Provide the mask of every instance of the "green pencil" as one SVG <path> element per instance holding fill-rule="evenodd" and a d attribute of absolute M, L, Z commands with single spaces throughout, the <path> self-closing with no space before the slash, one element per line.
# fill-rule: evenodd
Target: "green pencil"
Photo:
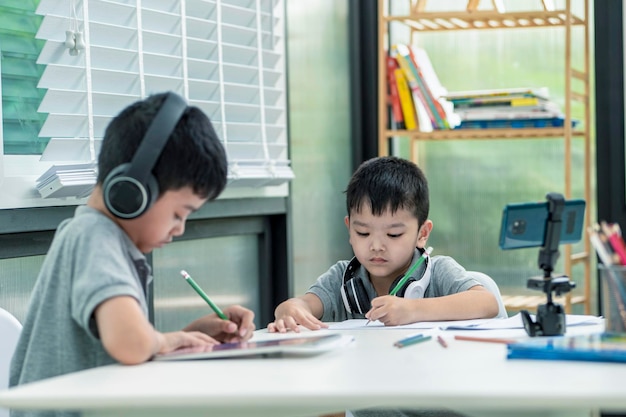
<path fill-rule="evenodd" d="M 180 273 L 191 286 L 207 303 L 211 308 L 220 318 L 224 320 L 228 320 L 228 318 L 223 312 L 208 296 L 198 285 L 185 270 L 181 270 Z"/>

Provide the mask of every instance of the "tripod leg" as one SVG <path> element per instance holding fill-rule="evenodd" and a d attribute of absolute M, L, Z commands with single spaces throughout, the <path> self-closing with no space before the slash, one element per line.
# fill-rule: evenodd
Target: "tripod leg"
<path fill-rule="evenodd" d="M 538 329 L 540 332 L 540 326 L 535 321 L 534 323 L 528 311 L 526 310 L 521 310 L 520 313 L 522 318 L 523 324 L 527 334 L 531 337 L 537 336 L 538 334 Z"/>

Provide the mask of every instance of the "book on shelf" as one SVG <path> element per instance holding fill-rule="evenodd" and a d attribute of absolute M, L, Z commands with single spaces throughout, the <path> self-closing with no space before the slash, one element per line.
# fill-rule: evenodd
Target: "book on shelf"
<path fill-rule="evenodd" d="M 626 362 L 626 335 L 615 333 L 598 333 L 587 335 L 544 337 L 515 342 L 507 345 L 507 359 L 563 360 L 574 361 L 617 362 L 622 363 Z"/>
<path fill-rule="evenodd" d="M 457 128 L 536 128 L 563 127 L 565 123 L 565 117 L 558 105 L 550 100 L 548 89 L 544 87 L 536 89 L 523 87 L 518 88 L 464 91 L 448 93 L 445 97 L 454 105 L 454 111 L 462 121 Z M 578 121 L 572 120 L 573 128 L 577 125 Z"/>
<path fill-rule="evenodd" d="M 395 74 L 395 70 L 399 68 L 396 59 L 388 55 L 386 60 L 387 66 L 388 87 L 389 93 L 390 119 L 390 128 L 397 129 L 404 129 L 406 128 L 402 111 Z"/>
<path fill-rule="evenodd" d="M 456 114 L 463 120 L 483 120 L 506 119 L 520 119 L 563 118 L 564 116 L 558 108 L 551 104 L 545 104 L 547 105 L 512 107 L 490 106 L 486 106 L 479 108 L 457 109 Z"/>
<path fill-rule="evenodd" d="M 434 129 L 448 129 L 455 124 L 450 122 L 449 117 L 452 113 L 452 105 L 441 98 L 441 92 L 445 91 L 439 82 L 425 51 L 415 47 L 404 44 L 396 44 L 391 47 L 389 55 L 395 58 L 399 67 L 403 71 L 409 86 L 420 130 L 425 131 L 430 131 Z"/>
<path fill-rule="evenodd" d="M 542 98 L 532 97 L 498 96 L 500 97 L 467 99 L 455 100 L 457 99 L 450 100 L 453 104 L 455 109 L 483 108 L 484 107 L 518 107 L 539 106 L 548 103 L 548 100 Z"/>
<path fill-rule="evenodd" d="M 425 131 L 431 131 L 435 128 L 437 128 L 437 123 L 434 115 L 425 98 L 412 68 L 412 65 L 406 57 L 398 53 L 396 48 L 392 46 L 392 55 L 397 61 L 400 69 L 407 82 L 411 94 L 412 102 L 417 118 L 420 130 Z"/>
<path fill-rule="evenodd" d="M 552 117 L 548 118 L 508 119 L 492 119 L 470 120 L 462 120 L 459 126 L 455 127 L 458 129 L 506 129 L 539 128 L 560 127 L 564 127 L 564 118 L 560 117 Z M 578 121 L 572 121 L 572 126 L 575 127 Z"/>
<path fill-rule="evenodd" d="M 442 104 L 441 93 L 445 91 L 441 85 L 425 50 L 416 47 L 412 45 L 408 45 L 409 56 L 416 70 L 420 80 L 422 79 L 424 95 L 430 98 L 433 112 L 436 117 L 437 124 L 440 129 L 450 129 L 450 125 L 448 121 L 448 116 Z"/>
<path fill-rule="evenodd" d="M 448 92 L 442 96 L 450 101 L 461 100 L 465 99 L 486 98 L 511 97 L 529 97 L 540 98 L 546 100 L 550 99 L 547 87 L 533 88 L 517 87 L 515 88 L 493 89 L 460 91 L 456 92 Z"/>
<path fill-rule="evenodd" d="M 394 72 L 395 78 L 404 122 L 406 129 L 411 130 L 415 129 L 417 126 L 414 102 L 412 98 L 407 80 L 402 70 L 397 68 Z"/>

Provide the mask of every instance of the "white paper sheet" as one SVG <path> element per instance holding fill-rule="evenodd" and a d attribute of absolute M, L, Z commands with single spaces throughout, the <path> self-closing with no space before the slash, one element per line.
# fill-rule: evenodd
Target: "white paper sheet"
<path fill-rule="evenodd" d="M 381 321 L 373 321 L 367 324 L 368 319 L 354 319 L 341 322 L 331 323 L 328 330 L 374 329 L 431 329 L 438 328 L 444 330 L 484 330 L 507 329 L 523 329 L 523 324 L 520 312 L 519 313 L 511 317 L 504 319 L 482 319 L 451 321 L 420 322 L 397 326 L 385 326 Z M 566 315 L 566 326 L 590 325 L 601 324 L 604 318 L 588 315 Z M 535 316 L 531 314 L 531 319 L 536 320 Z"/>

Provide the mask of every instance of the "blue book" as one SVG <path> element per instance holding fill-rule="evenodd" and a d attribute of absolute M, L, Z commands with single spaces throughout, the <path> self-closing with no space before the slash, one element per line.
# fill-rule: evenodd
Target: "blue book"
<path fill-rule="evenodd" d="M 626 363 L 626 334 L 608 333 L 598 333 L 584 336 L 569 336 L 541 337 L 514 343 L 507 345 L 507 359 L 513 359 L 561 360 L 576 361 L 615 362 Z"/>
<path fill-rule="evenodd" d="M 560 117 L 553 117 L 551 118 L 523 119 L 504 119 L 482 120 L 463 120 L 460 125 L 455 128 L 457 129 L 477 129 L 500 128 L 539 128 L 560 127 L 564 127 L 564 118 Z M 572 127 L 576 127 L 578 121 L 572 119 Z"/>

